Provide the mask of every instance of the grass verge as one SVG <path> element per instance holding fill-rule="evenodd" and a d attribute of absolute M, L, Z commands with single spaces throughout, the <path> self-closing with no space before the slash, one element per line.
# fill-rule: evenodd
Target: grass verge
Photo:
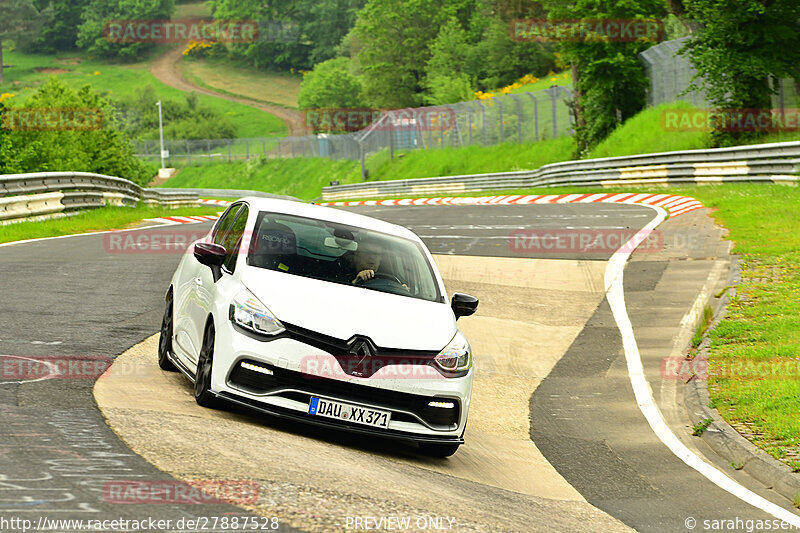
<path fill-rule="evenodd" d="M 167 216 L 212 215 L 223 209 L 219 207 L 205 207 L 173 209 L 158 207 L 148 207 L 140 205 L 134 207 L 127 207 L 109 206 L 83 212 L 75 215 L 42 221 L 26 221 L 0 226 L 0 243 L 32 239 L 128 228 L 145 219 Z"/>
<path fill-rule="evenodd" d="M 277 194 L 292 196 L 305 200 L 311 200 L 319 196 L 322 187 L 328 185 L 332 179 L 343 184 L 360 180 L 360 166 L 358 161 L 342 160 L 334 161 L 324 158 L 309 158 L 277 159 L 257 158 L 246 162 L 218 163 L 199 166 L 185 167 L 173 178 L 160 186 L 170 188 L 204 188 L 254 190 Z"/>
<path fill-rule="evenodd" d="M 220 61 L 186 59 L 180 63 L 184 75 L 193 82 L 210 90 L 236 97 L 242 97 L 259 102 L 278 105 L 290 108 L 297 108 L 297 99 L 302 79 L 298 76 L 264 72 L 248 68 L 241 67 Z"/>
<path fill-rule="evenodd" d="M 0 87 L 0 93 L 10 93 L 16 95 L 5 102 L 13 106 L 18 106 L 51 76 L 55 76 L 72 87 L 78 89 L 87 85 L 113 99 L 132 96 L 138 88 L 152 84 L 159 99 L 181 101 L 185 100 L 185 93 L 162 83 L 150 74 L 148 61 L 124 65 L 107 63 L 89 59 L 79 53 L 54 55 L 25 54 L 17 51 L 5 52 L 3 57 L 9 66 L 5 72 L 5 81 Z M 288 132 L 282 120 L 271 114 L 246 105 L 203 94 L 198 94 L 198 102 L 229 117 L 236 127 L 236 137 L 243 138 L 285 136 Z"/>

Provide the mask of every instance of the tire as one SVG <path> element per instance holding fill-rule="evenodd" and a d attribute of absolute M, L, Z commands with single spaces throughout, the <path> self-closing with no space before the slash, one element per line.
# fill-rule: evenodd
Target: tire
<path fill-rule="evenodd" d="M 215 331 L 213 322 L 209 322 L 206 329 L 201 350 L 198 361 L 195 378 L 194 391 L 195 400 L 198 405 L 209 408 L 220 408 L 221 402 L 211 391 L 211 379 L 215 340 Z"/>
<path fill-rule="evenodd" d="M 162 370 L 167 371 L 174 372 L 178 370 L 176 366 L 169 360 L 169 355 L 172 351 L 173 321 L 173 299 L 171 291 L 166 304 L 164 316 L 162 320 L 158 351 L 158 365 Z"/>
<path fill-rule="evenodd" d="M 452 444 L 429 443 L 423 442 L 419 442 L 419 450 L 424 454 L 432 457 L 445 458 L 454 455 L 461 444 L 456 443 Z"/>

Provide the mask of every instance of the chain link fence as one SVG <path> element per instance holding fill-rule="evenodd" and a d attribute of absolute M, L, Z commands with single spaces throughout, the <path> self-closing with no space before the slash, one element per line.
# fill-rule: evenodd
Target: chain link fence
<path fill-rule="evenodd" d="M 166 140 L 165 145 L 168 166 L 200 165 L 223 161 L 241 161 L 256 157 L 323 157 L 331 159 L 360 160 L 366 177 L 365 159 L 370 155 L 384 151 L 393 158 L 396 152 L 413 150 L 477 145 L 489 146 L 507 142 L 525 143 L 574 134 L 569 104 L 572 94 L 570 86 L 554 86 L 540 91 L 501 95 L 491 98 L 448 105 L 386 111 L 366 129 L 352 133 L 311 135 L 299 137 L 232 139 L 216 140 Z M 139 157 L 150 160 L 160 160 L 160 141 L 143 140 L 136 143 L 135 149 Z"/>
<path fill-rule="evenodd" d="M 699 108 L 706 108 L 711 107 L 703 90 L 696 90 L 684 92 L 691 84 L 697 72 L 688 57 L 679 53 L 690 37 L 685 37 L 663 42 L 640 53 L 639 56 L 650 82 L 647 95 L 647 107 L 678 101 L 686 101 Z M 772 97 L 772 108 L 784 113 L 787 109 L 800 107 L 800 99 L 798 95 L 798 83 L 792 79 L 779 79 L 774 82 L 775 92 Z M 697 84 L 702 86 L 702 80 L 698 80 Z"/>

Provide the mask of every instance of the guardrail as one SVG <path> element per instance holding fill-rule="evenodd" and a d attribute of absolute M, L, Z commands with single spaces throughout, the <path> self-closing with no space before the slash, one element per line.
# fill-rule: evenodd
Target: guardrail
<path fill-rule="evenodd" d="M 143 188 L 131 181 L 116 177 L 80 172 L 45 172 L 41 173 L 6 175 L 0 175 L 0 220 L 10 220 L 52 214 L 61 212 L 102 207 L 108 204 L 133 206 L 140 202 L 149 205 L 158 205 L 172 207 L 193 206 L 197 204 L 199 198 L 197 192 L 185 191 L 177 192 Z"/>
<path fill-rule="evenodd" d="M 800 180 L 800 142 L 779 143 L 701 150 L 692 150 L 564 162 L 546 165 L 536 170 L 400 180 L 375 181 L 326 187 L 322 188 L 322 201 L 333 201 L 345 199 L 376 198 L 403 195 L 448 195 L 495 190 L 564 186 L 588 186 L 615 187 L 633 185 L 670 185 L 733 182 L 767 182 L 795 184 Z"/>

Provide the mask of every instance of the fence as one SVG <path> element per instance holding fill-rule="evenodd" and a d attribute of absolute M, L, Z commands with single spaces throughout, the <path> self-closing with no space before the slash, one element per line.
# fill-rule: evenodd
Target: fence
<path fill-rule="evenodd" d="M 639 54 L 649 81 L 649 85 L 647 93 L 647 106 L 655 106 L 680 100 L 688 102 L 696 107 L 705 108 L 710 106 L 703 90 L 695 90 L 684 93 L 691 83 L 697 72 L 688 57 L 679 53 L 690 37 L 684 37 L 663 42 L 651 47 Z M 783 112 L 787 109 L 800 107 L 800 96 L 797 83 L 792 79 L 780 79 L 775 82 L 775 93 L 772 98 L 772 108 Z M 702 85 L 702 80 L 698 80 L 698 85 Z"/>
<path fill-rule="evenodd" d="M 508 142 L 524 143 L 574 134 L 568 103 L 571 93 L 570 87 L 554 86 L 542 91 L 500 95 L 488 100 L 477 100 L 446 105 L 386 111 L 365 130 L 343 134 L 325 134 L 296 137 L 235 139 L 221 140 L 165 141 L 165 148 L 169 153 L 168 166 L 185 166 L 206 164 L 217 161 L 240 161 L 259 156 L 274 157 L 324 157 L 332 159 L 364 160 L 366 156 L 383 151 L 393 158 L 396 151 L 478 145 L 488 146 Z M 161 157 L 159 141 L 138 141 L 135 148 L 138 156 L 145 159 L 157 160 Z"/>

